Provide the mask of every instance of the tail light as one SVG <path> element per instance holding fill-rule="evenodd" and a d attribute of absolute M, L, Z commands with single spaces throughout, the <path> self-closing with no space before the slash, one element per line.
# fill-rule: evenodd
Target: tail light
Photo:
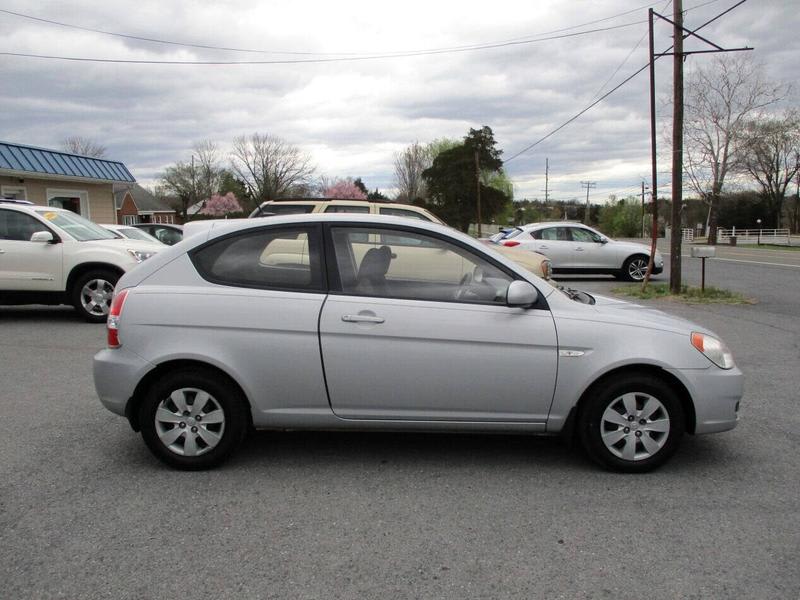
<path fill-rule="evenodd" d="M 507 247 L 515 247 L 520 245 L 520 242 L 513 240 L 509 240 L 507 241 L 503 241 L 502 244 Z"/>
<path fill-rule="evenodd" d="M 109 348 L 118 348 L 122 345 L 119 340 L 119 323 L 123 307 L 128 291 L 129 290 L 123 290 L 114 296 L 111 304 L 107 321 L 107 344 Z"/>

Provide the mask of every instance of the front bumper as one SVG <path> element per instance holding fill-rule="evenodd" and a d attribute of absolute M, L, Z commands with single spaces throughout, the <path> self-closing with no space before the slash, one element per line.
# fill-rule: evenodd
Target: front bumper
<path fill-rule="evenodd" d="M 126 416 L 126 406 L 137 386 L 147 372 L 154 368 L 152 364 L 135 354 L 123 348 L 101 350 L 94 356 L 93 365 L 94 384 L 101 403 L 106 408 L 117 415 Z"/>
<path fill-rule="evenodd" d="M 720 432 L 732 429 L 737 425 L 739 404 L 743 394 L 743 375 L 737 366 L 727 371 L 714 366 L 707 369 L 674 370 L 670 371 L 685 384 L 692 398 L 695 412 L 695 433 L 699 434 Z"/>

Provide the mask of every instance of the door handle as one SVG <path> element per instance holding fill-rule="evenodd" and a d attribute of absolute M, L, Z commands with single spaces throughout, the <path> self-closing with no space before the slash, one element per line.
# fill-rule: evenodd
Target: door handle
<path fill-rule="evenodd" d="M 539 244 L 538 249 L 548 249 L 548 246 L 546 245 L 540 245 Z"/>
<path fill-rule="evenodd" d="M 5 254 L 5 251 L 1 249 L 0 250 L 0 254 Z"/>
<path fill-rule="evenodd" d="M 578 247 L 574 249 L 577 251 L 582 252 L 584 251 L 584 248 L 582 247 Z"/>
<path fill-rule="evenodd" d="M 358 323 L 373 323 L 377 324 L 384 323 L 385 319 L 381 317 L 376 316 L 364 315 L 344 315 L 340 318 L 345 322 Z"/>

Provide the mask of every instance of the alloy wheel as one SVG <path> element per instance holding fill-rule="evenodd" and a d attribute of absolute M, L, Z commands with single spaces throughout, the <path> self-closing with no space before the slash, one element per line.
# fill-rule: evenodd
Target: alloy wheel
<path fill-rule="evenodd" d="M 640 461 L 650 458 L 659 452 L 668 440 L 670 428 L 670 417 L 664 405 L 654 396 L 644 393 L 631 392 L 618 397 L 611 402 L 603 413 L 601 420 L 601 438 L 607 449 L 615 456 L 627 461 Z"/>

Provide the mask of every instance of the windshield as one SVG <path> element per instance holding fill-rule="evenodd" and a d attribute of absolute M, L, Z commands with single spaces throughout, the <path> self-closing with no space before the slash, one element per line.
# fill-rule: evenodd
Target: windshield
<path fill-rule="evenodd" d="M 35 211 L 45 219 L 67 233 L 78 241 L 85 241 L 107 239 L 115 239 L 117 236 L 113 233 L 94 223 L 74 213 L 67 211 L 59 211 L 44 209 Z"/>
<path fill-rule="evenodd" d="M 159 243 L 161 242 L 158 239 L 144 231 L 133 227 L 125 227 L 118 230 L 127 238 Z"/>

